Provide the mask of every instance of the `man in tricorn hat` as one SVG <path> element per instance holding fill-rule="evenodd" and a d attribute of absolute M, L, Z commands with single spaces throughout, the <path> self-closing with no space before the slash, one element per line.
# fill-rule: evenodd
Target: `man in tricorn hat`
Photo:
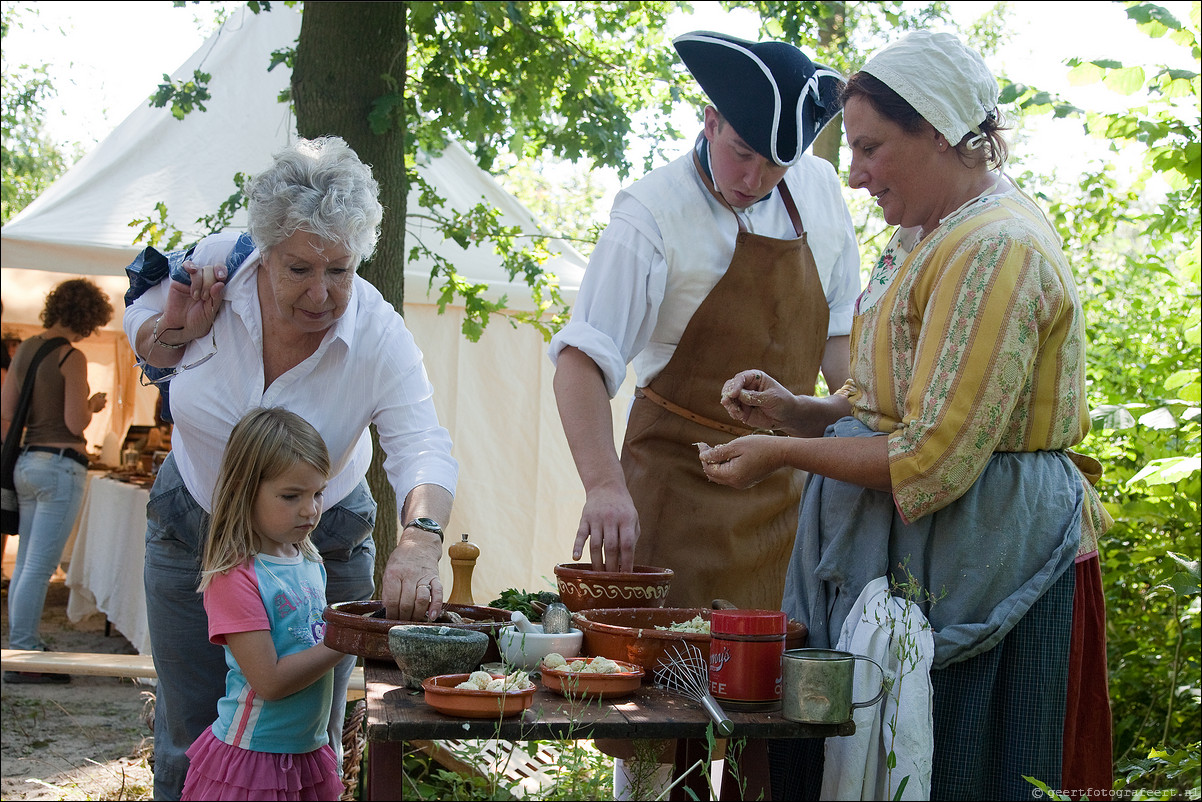
<path fill-rule="evenodd" d="M 700 468 L 694 442 L 723 443 L 751 431 L 729 418 L 719 401 L 724 381 L 743 369 L 763 370 L 797 393 L 813 393 L 819 367 L 829 387 L 840 388 L 847 379 L 852 308 L 860 291 L 858 248 L 837 175 L 829 163 L 805 152 L 835 113 L 841 78 L 785 42 L 754 43 L 717 33 L 695 32 L 677 37 L 674 47 L 711 102 L 704 110 L 704 129 L 690 152 L 619 192 L 583 281 L 570 323 L 552 339 L 549 353 L 556 366 L 554 385 L 563 426 L 587 496 L 574 546 L 574 559 L 581 559 L 586 541 L 594 568 L 631 571 L 636 563 L 674 570 L 667 607 L 707 607 L 718 597 L 743 608 L 780 609 L 785 571 L 795 535 L 802 475 L 781 471 L 747 492 L 709 484 Z M 634 365 L 637 389 L 630 409 L 621 459 L 615 450 L 609 403 L 624 380 L 628 363 Z"/>

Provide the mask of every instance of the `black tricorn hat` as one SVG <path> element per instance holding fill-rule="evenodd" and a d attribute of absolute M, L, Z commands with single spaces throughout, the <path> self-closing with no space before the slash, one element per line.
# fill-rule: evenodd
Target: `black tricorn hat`
<path fill-rule="evenodd" d="M 844 80 L 838 73 L 812 61 L 794 45 L 776 41 L 757 43 L 714 32 L 696 31 L 678 36 L 673 43 L 683 62 L 720 114 L 728 121 L 743 140 L 759 154 L 782 167 L 794 164 L 839 110 L 838 94 Z"/>

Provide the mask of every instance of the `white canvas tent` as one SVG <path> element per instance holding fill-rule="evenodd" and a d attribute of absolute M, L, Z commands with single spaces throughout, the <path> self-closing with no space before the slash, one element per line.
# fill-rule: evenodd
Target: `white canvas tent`
<path fill-rule="evenodd" d="M 296 136 L 288 107 L 276 99 L 290 79 L 284 66 L 267 72 L 268 53 L 293 43 L 300 29 L 300 15 L 280 5 L 267 14 L 239 11 L 171 76 L 175 79 L 190 77 L 196 68 L 212 74 L 207 110 L 176 120 L 167 110 L 140 106 L 86 157 L 1 230 L 4 328 L 24 336 L 39 329 L 38 316 L 46 292 L 58 282 L 80 274 L 90 277 L 109 291 L 116 313 L 110 326 L 81 345 L 90 360 L 89 378 L 93 389 L 109 392 L 109 407 L 86 432 L 91 446 L 98 446 L 109 431 L 123 433 L 131 423 L 151 423 L 155 390 L 139 387 L 132 353 L 120 329 L 125 267 L 138 252 L 130 222 L 153 214 L 156 202 L 165 203 L 173 223 L 185 231 L 234 192 L 234 173 L 253 174 L 267 165 L 273 152 Z M 551 385 L 553 370 L 538 332 L 494 318 L 479 343 L 468 342 L 460 332 L 463 310 L 450 307 L 439 316 L 435 290 L 428 296 L 429 265 L 407 265 L 404 315 L 425 357 L 441 420 L 451 433 L 462 472 L 447 543 L 467 532 L 482 551 L 472 587 L 478 604 L 489 601 L 505 588 L 549 589 L 555 562 L 567 562 L 584 497 L 558 419 Z M 461 147 L 454 145 L 420 168 L 453 207 L 463 209 L 482 201 L 501 210 L 507 222 L 534 225 L 529 212 L 476 165 Z M 492 296 L 507 295 L 510 308 L 531 308 L 529 292 L 523 284 L 510 284 L 492 251 L 429 240 L 437 235 L 410 226 L 410 232 L 452 260 L 463 277 L 490 284 Z M 566 298 L 573 298 L 585 265 L 581 256 L 562 242 L 548 269 L 559 277 Z M 452 576 L 446 557 L 442 576 L 449 593 Z M 624 405 L 615 401 L 615 422 L 624 421 Z M 244 215 L 232 227 L 244 228 Z"/>

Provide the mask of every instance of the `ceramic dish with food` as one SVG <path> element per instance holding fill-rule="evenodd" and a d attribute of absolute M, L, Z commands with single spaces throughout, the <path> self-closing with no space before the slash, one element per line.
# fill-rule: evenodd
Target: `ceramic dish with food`
<path fill-rule="evenodd" d="M 440 675 L 428 678 L 422 684 L 426 703 L 445 715 L 467 718 L 502 718 L 518 715 L 531 706 L 537 687 L 522 674 L 522 681 L 506 685 L 507 689 L 481 689 L 481 682 L 474 682 L 472 678 L 482 673 L 489 683 L 499 680 L 505 685 L 506 675 L 480 672 L 469 674 Z"/>
<path fill-rule="evenodd" d="M 384 618 L 384 602 L 377 600 L 338 603 L 327 606 L 322 614 L 326 624 L 324 644 L 337 651 L 379 661 L 394 662 L 389 646 L 388 632 L 393 626 L 408 625 L 461 627 L 471 630 L 484 632 L 490 636 L 489 646 L 481 662 L 497 661 L 501 659 L 496 637 L 498 629 L 510 623 L 510 611 L 472 605 L 444 604 L 444 616 L 436 621 L 401 621 Z"/>
<path fill-rule="evenodd" d="M 665 604 L 674 572 L 670 569 L 641 565 L 636 565 L 631 572 L 593 570 L 590 563 L 565 563 L 554 566 L 559 594 L 564 605 L 574 612 L 587 609 L 628 607 L 635 608 L 661 607 Z"/>
<path fill-rule="evenodd" d="M 573 698 L 587 697 L 604 699 L 628 695 L 640 688 L 645 672 L 640 666 L 622 661 L 612 661 L 605 657 L 564 658 L 562 663 L 555 660 L 558 655 L 549 655 L 540 666 L 541 681 L 546 688 L 558 694 Z M 600 670 L 604 663 L 615 670 Z"/>

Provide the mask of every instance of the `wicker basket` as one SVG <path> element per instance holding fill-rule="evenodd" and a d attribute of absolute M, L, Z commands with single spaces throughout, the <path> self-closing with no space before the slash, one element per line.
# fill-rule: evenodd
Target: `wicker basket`
<path fill-rule="evenodd" d="M 343 758 L 343 773 L 344 791 L 340 798 L 341 802 L 352 802 L 359 798 L 360 775 L 366 739 L 365 723 L 366 717 L 366 700 L 360 699 L 354 703 L 353 708 L 349 711 L 345 722 L 342 736 Z"/>

